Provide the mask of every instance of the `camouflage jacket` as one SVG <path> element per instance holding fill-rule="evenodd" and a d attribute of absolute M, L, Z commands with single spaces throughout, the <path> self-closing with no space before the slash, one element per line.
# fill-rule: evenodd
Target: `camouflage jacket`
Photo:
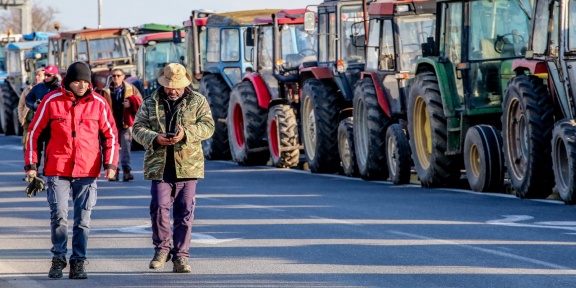
<path fill-rule="evenodd" d="M 183 140 L 175 144 L 174 151 L 177 178 L 204 178 L 204 159 L 201 142 L 211 137 L 214 131 L 214 122 L 208 102 L 204 96 L 196 92 L 189 90 L 182 102 L 184 106 L 177 112 L 176 123 L 181 124 L 185 132 L 185 136 Z M 144 100 L 136 115 L 133 130 L 133 139 L 143 145 L 146 150 L 144 158 L 144 178 L 148 180 L 162 180 L 166 163 L 166 146 L 153 145 L 158 134 L 166 133 L 164 104 L 159 98 L 158 89 L 152 95 Z"/>

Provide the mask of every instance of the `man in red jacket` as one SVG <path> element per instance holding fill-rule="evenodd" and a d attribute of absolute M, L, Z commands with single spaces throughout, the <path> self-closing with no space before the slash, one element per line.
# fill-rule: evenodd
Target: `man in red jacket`
<path fill-rule="evenodd" d="M 63 269 L 67 265 L 66 261 L 68 234 L 68 202 L 71 192 L 74 205 L 74 220 L 69 279 L 86 279 L 87 275 L 84 270 L 91 212 L 96 202 L 97 189 L 96 180 L 100 175 L 101 167 L 105 169 L 105 178 L 109 179 L 114 178 L 118 163 L 118 136 L 114 119 L 110 107 L 102 96 L 92 91 L 90 84 L 91 74 L 89 66 L 82 62 L 75 62 L 68 67 L 66 76 L 62 82 L 62 87 L 46 95 L 40 104 L 29 127 L 29 131 L 25 157 L 25 168 L 27 177 L 37 177 L 37 140 L 41 133 L 46 141 L 46 153 L 44 163 L 44 174 L 47 178 L 47 197 L 50 208 L 52 251 L 52 266 L 48 274 L 49 278 L 61 278 Z"/>

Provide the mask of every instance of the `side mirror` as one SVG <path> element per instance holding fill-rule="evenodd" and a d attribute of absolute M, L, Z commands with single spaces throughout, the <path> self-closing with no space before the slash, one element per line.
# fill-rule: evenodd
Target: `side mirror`
<path fill-rule="evenodd" d="M 304 30 L 308 32 L 312 32 L 316 30 L 316 14 L 313 12 L 309 11 L 304 13 Z"/>

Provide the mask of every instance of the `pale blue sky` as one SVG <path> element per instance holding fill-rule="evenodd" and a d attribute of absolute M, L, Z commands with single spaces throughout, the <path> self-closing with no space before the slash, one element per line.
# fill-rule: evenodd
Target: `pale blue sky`
<path fill-rule="evenodd" d="M 274 8 L 285 9 L 304 8 L 308 5 L 320 4 L 323 0 L 205 0 L 102 0 L 102 27 L 129 27 L 147 23 L 154 23 L 174 25 L 179 25 L 190 16 L 191 11 L 195 9 L 205 9 L 223 12 L 230 11 Z M 45 6 L 50 6 L 58 9 L 60 13 L 55 16 L 62 27 L 72 30 L 80 29 L 85 26 L 90 27 L 98 27 L 98 0 L 31 0 L 35 3 Z"/>

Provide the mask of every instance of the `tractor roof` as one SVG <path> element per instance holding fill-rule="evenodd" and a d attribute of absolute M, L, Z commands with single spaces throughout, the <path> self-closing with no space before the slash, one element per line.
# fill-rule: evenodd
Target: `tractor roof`
<path fill-rule="evenodd" d="M 151 41 L 162 42 L 169 42 L 173 40 L 173 32 L 161 32 L 159 33 L 155 33 L 143 35 L 140 36 L 136 39 L 135 44 L 140 45 L 144 45 L 149 44 L 147 43 Z M 184 31 L 180 31 L 181 37 L 185 37 L 185 33 Z"/>
<path fill-rule="evenodd" d="M 149 34 L 149 33 L 164 32 L 176 30 L 183 28 L 180 26 L 151 23 L 147 23 L 137 26 L 133 27 L 133 29 L 136 35 Z"/>
<path fill-rule="evenodd" d="M 71 38 L 80 37 L 80 39 L 92 39 L 105 38 L 113 36 L 119 36 L 124 34 L 125 35 L 129 33 L 129 30 L 125 28 L 104 28 L 100 29 L 87 28 L 87 29 L 62 32 L 60 34 L 60 38 Z"/>
<path fill-rule="evenodd" d="M 259 10 L 252 10 L 242 11 L 228 12 L 210 15 L 208 17 L 207 25 L 216 26 L 242 26 L 251 24 L 255 18 L 265 16 L 263 17 L 269 16 L 274 13 L 277 13 L 281 11 L 281 9 L 263 9 Z"/>
<path fill-rule="evenodd" d="M 42 42 L 42 43 L 35 45 L 30 51 L 26 51 L 25 54 L 25 58 L 26 58 L 30 59 L 35 58 L 37 53 L 44 54 L 46 54 L 48 50 L 48 43 L 46 42 Z"/>
<path fill-rule="evenodd" d="M 47 41 L 43 40 L 39 41 L 33 41 L 19 42 L 15 42 L 11 43 L 6 46 L 7 50 L 30 50 L 34 48 L 36 46 L 43 43 L 47 43 Z"/>
<path fill-rule="evenodd" d="M 368 10 L 370 16 L 392 16 L 400 14 L 404 15 L 407 14 L 414 14 L 435 13 L 436 7 L 436 0 L 380 0 L 376 2 L 371 2 Z M 408 9 L 406 10 L 399 10 L 401 9 Z"/>
<path fill-rule="evenodd" d="M 48 32 L 43 32 L 37 31 L 31 33 L 22 35 L 22 38 L 28 41 L 39 40 L 48 40 L 49 37 L 57 34 L 58 33 Z"/>
<path fill-rule="evenodd" d="M 288 10 L 283 10 L 275 13 L 277 18 L 280 25 L 285 24 L 304 24 L 304 13 L 310 10 L 302 9 L 290 9 Z M 253 23 L 256 24 L 273 24 L 272 15 L 268 15 L 266 16 L 261 16 L 254 18 Z"/>

